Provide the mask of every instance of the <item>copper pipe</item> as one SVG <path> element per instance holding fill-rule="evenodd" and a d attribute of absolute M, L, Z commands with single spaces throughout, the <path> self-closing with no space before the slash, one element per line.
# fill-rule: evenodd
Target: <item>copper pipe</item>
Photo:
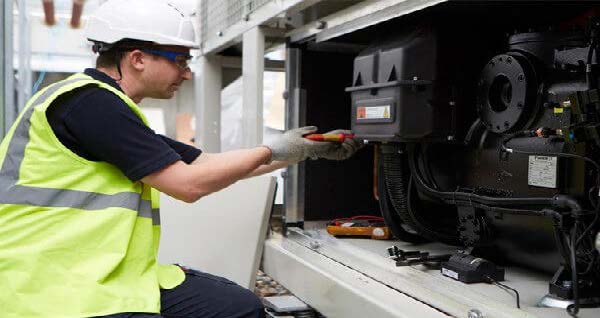
<path fill-rule="evenodd" d="M 85 0 L 73 0 L 72 13 L 70 24 L 72 28 L 77 28 L 80 26 L 81 16 L 83 11 L 83 7 Z"/>
<path fill-rule="evenodd" d="M 43 0 L 43 7 L 45 18 L 45 23 L 48 25 L 54 25 L 56 22 L 55 17 L 53 0 Z"/>

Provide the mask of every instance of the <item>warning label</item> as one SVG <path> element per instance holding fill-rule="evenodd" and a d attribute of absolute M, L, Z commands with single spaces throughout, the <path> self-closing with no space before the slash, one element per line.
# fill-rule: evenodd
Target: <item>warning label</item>
<path fill-rule="evenodd" d="M 549 156 L 529 156 L 528 183 L 529 185 L 548 188 L 557 188 L 557 171 L 558 161 L 557 157 Z"/>
<path fill-rule="evenodd" d="M 357 109 L 357 120 L 376 119 L 391 119 L 391 105 L 386 105 L 384 106 L 372 106 L 368 107 L 364 106 L 359 106 Z"/>

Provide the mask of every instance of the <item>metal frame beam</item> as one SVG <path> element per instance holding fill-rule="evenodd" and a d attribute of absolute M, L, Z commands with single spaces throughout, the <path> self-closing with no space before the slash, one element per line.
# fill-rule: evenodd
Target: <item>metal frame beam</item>
<path fill-rule="evenodd" d="M 316 41 L 320 42 L 373 25 L 429 7 L 449 0 L 367 0 L 308 24 L 303 27 L 294 30 L 288 33 L 292 42 L 299 42 L 316 35 Z"/>
<path fill-rule="evenodd" d="M 19 37 L 19 47 L 18 49 L 19 53 L 18 84 L 17 101 L 18 109 L 17 113 L 23 109 L 26 103 L 31 96 L 32 85 L 31 58 L 30 40 L 31 36 L 27 6 L 26 0 L 19 0 L 19 24 L 18 22 L 19 30 L 18 29 Z M 18 114 L 14 114 L 13 121 Z"/>
<path fill-rule="evenodd" d="M 299 298 L 327 317 L 358 317 L 403 318 L 415 317 L 428 318 L 449 317 L 448 315 L 410 296 L 392 288 L 344 264 L 290 239 L 274 236 L 266 241 L 263 257 L 263 267 L 265 272 L 292 292 Z"/>
<path fill-rule="evenodd" d="M 201 52 L 204 54 L 216 53 L 234 43 L 239 43 L 239 36 L 251 29 L 261 25 L 273 18 L 297 6 L 302 4 L 305 0 L 272 0 L 254 12 L 247 16 L 247 20 L 241 20 L 224 30 L 220 30 L 215 35 L 209 35 L 204 39 L 200 39 L 202 44 Z"/>
<path fill-rule="evenodd" d="M 242 70 L 243 86 L 243 108 L 242 112 L 243 138 L 243 145 L 246 147 L 253 147 L 262 143 L 263 137 L 263 111 L 264 69 L 265 37 L 264 33 L 260 27 L 255 27 L 244 33 L 243 38 Z"/>
<path fill-rule="evenodd" d="M 285 72 L 285 62 L 280 60 L 273 60 L 264 58 L 264 71 L 271 72 Z M 222 56 L 221 59 L 223 68 L 242 69 L 242 58 L 238 57 L 230 56 Z"/>
<path fill-rule="evenodd" d="M 14 119 L 12 115 L 10 117 L 9 114 L 10 110 L 14 109 L 14 79 L 13 56 L 13 0 L 9 1 L 4 1 L 1 7 L 2 23 L 0 23 L 0 33 L 2 36 L 0 43 L 0 83 L 1 81 L 0 90 L 0 136 L 4 136 Z"/>
<path fill-rule="evenodd" d="M 195 82 L 198 102 L 196 106 L 196 141 L 200 148 L 207 152 L 220 152 L 221 148 L 221 102 L 222 74 L 221 57 L 212 55 L 202 55 L 199 60 L 199 71 L 194 73 L 197 78 Z"/>
<path fill-rule="evenodd" d="M 298 48 L 287 47 L 286 52 L 286 85 L 286 92 L 285 96 L 286 100 L 286 108 L 285 112 L 286 120 L 286 130 L 297 128 L 306 124 L 305 90 L 301 88 L 300 84 L 301 76 L 302 51 Z M 303 162 L 288 167 L 284 176 L 284 189 L 285 223 L 296 223 L 304 221 L 304 190 L 305 186 L 304 171 L 305 167 Z"/>

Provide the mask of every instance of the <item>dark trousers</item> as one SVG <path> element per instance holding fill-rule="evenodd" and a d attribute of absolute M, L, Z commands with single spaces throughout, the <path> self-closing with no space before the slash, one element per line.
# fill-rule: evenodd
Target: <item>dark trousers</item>
<path fill-rule="evenodd" d="M 259 298 L 250 291 L 224 278 L 193 270 L 185 269 L 186 273 L 185 281 L 181 285 L 169 290 L 161 290 L 161 314 L 137 313 L 123 313 L 101 317 L 108 318 L 201 318 L 265 318 L 264 307 Z"/>

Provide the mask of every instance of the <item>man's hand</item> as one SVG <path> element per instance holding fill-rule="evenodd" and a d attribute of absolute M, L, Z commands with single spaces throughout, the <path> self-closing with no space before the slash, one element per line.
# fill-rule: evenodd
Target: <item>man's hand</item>
<path fill-rule="evenodd" d="M 326 146 L 313 149 L 309 157 L 314 158 L 320 158 L 332 160 L 344 160 L 349 158 L 358 150 L 364 146 L 362 143 L 350 138 L 346 138 L 342 143 L 332 142 L 319 142 L 322 144 L 326 145 Z M 337 129 L 324 134 L 352 134 L 351 130 L 345 130 Z"/>
<path fill-rule="evenodd" d="M 278 138 L 269 143 L 263 145 L 271 150 L 272 154 L 271 161 L 286 161 L 290 163 L 296 163 L 304 160 L 310 157 L 315 159 L 319 157 L 315 153 L 325 153 L 326 149 L 330 147 L 329 143 L 319 142 L 306 139 L 303 136 L 316 132 L 318 128 L 314 126 L 308 126 L 289 130 L 285 132 Z"/>
<path fill-rule="evenodd" d="M 270 143 L 265 144 L 272 152 L 272 161 L 286 161 L 290 163 L 296 163 L 304 160 L 308 158 L 315 159 L 321 158 L 332 160 L 344 160 L 349 158 L 359 149 L 363 146 L 362 143 L 352 139 L 346 139 L 341 143 L 334 142 L 314 141 L 304 138 L 305 135 L 311 134 L 317 132 L 317 127 L 313 126 L 307 126 L 287 131 L 281 136 Z M 348 130 L 334 130 L 325 134 L 351 134 L 352 132 Z"/>

